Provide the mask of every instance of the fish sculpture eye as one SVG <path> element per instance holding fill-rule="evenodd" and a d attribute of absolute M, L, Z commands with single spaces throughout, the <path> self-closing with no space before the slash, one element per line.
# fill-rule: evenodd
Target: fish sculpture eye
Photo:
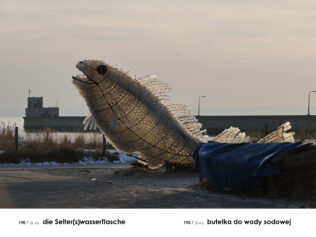
<path fill-rule="evenodd" d="M 97 71 L 99 75 L 104 75 L 107 71 L 107 67 L 104 65 L 100 65 L 97 67 Z"/>

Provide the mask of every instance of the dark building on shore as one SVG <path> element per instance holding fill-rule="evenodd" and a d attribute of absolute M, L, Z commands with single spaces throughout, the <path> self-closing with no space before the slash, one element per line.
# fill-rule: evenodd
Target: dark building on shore
<path fill-rule="evenodd" d="M 84 116 L 59 116 L 59 107 L 43 107 L 43 97 L 28 97 L 27 103 L 27 107 L 25 110 L 25 117 L 23 117 L 24 121 L 24 129 L 27 131 L 31 131 L 42 130 L 48 128 L 58 131 L 83 131 L 84 126 L 83 125 Z"/>

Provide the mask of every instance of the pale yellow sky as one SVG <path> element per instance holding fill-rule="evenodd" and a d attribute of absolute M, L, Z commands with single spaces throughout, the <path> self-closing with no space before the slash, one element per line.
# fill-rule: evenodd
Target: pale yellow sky
<path fill-rule="evenodd" d="M 44 96 L 45 106 L 53 106 L 58 100 L 63 114 L 86 114 L 87 109 L 83 100 L 71 83 L 71 75 L 79 73 L 75 68 L 76 62 L 83 59 L 102 58 L 110 64 L 121 66 L 133 75 L 141 76 L 149 74 L 157 74 L 160 79 L 173 85 L 171 103 L 188 103 L 196 113 L 197 99 L 199 95 L 207 95 L 201 104 L 204 114 L 303 114 L 307 111 L 307 91 L 316 89 L 315 77 L 316 67 L 316 1 L 308 0 L 238 0 L 188 0 L 158 1 L 138 0 L 134 1 L 112 0 L 107 1 L 95 0 L 86 1 L 80 0 L 50 0 L 0 0 L 0 116 L 15 114 L 23 114 L 26 101 L 27 91 L 31 87 L 33 95 Z M 312 98 L 312 114 L 316 109 L 316 93 Z"/>

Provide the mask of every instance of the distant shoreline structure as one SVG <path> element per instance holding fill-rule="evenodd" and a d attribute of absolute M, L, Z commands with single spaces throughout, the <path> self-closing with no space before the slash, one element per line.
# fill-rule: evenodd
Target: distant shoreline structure
<path fill-rule="evenodd" d="M 216 135 L 223 131 L 231 126 L 238 127 L 242 131 L 247 133 L 260 132 L 264 134 L 267 134 L 273 131 L 277 128 L 282 124 L 289 121 L 292 126 L 292 130 L 297 133 L 304 133 L 309 134 L 316 133 L 316 115 L 243 115 L 225 116 L 216 115 L 212 116 L 197 116 L 198 121 L 202 124 L 204 129 L 207 129 L 207 134 L 212 135 Z"/>
<path fill-rule="evenodd" d="M 290 121 L 293 127 L 293 130 L 297 132 L 303 132 L 316 133 L 316 115 L 237 115 L 215 116 L 217 115 L 210 116 L 204 115 L 202 116 L 195 116 L 203 126 L 203 128 L 207 129 L 207 134 L 214 136 L 231 126 L 235 126 L 248 133 L 251 132 L 258 132 L 267 133 L 272 131 L 285 122 Z M 27 99 L 27 108 L 25 109 L 24 126 L 24 130 L 30 132 L 43 130 L 48 128 L 59 132 L 84 132 L 84 127 L 83 122 L 86 116 L 59 116 L 59 107 L 43 107 L 43 97 L 29 97 Z"/>
<path fill-rule="evenodd" d="M 43 97 L 30 97 L 30 95 L 27 99 L 27 108 L 25 109 L 24 126 L 24 131 L 34 131 L 43 130 L 47 128 L 57 131 L 70 132 L 83 132 L 84 130 L 83 120 L 85 119 L 85 116 L 59 116 L 59 107 L 43 107 Z"/>

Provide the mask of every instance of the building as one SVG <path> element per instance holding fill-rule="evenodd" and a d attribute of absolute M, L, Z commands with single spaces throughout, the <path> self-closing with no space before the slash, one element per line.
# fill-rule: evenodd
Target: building
<path fill-rule="evenodd" d="M 25 117 L 23 117 L 24 121 L 24 129 L 27 131 L 31 131 L 42 130 L 46 128 L 52 129 L 58 131 L 83 131 L 84 126 L 83 125 L 84 116 L 59 116 L 59 107 L 43 107 L 43 97 L 27 97 L 27 107 L 25 110 Z"/>
<path fill-rule="evenodd" d="M 59 117 L 59 108 L 57 107 L 52 107 L 44 108 L 43 105 L 43 97 L 28 97 L 28 104 L 26 110 L 25 108 L 25 113 L 26 117 Z"/>

